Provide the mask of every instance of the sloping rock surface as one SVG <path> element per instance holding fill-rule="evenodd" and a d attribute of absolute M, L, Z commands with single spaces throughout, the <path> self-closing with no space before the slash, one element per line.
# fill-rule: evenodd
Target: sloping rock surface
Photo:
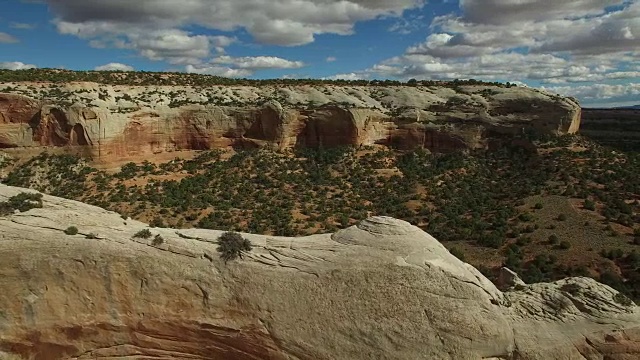
<path fill-rule="evenodd" d="M 0 351 L 37 359 L 324 359 L 640 359 L 640 310 L 632 303 L 624 302 L 615 290 L 586 278 L 573 278 L 551 283 L 517 286 L 511 291 L 501 292 L 476 269 L 452 256 L 437 240 L 407 222 L 385 217 L 372 217 L 355 226 L 330 234 L 291 238 L 244 234 L 253 244 L 253 250 L 237 260 L 224 263 L 216 254 L 218 230 L 150 228 L 153 235 L 159 234 L 165 241 L 154 247 L 152 239 L 133 238 L 133 234 L 149 226 L 93 206 L 44 195 L 44 207 L 0 217 Z M 28 190 L 0 185 L 0 201 Z M 68 235 L 63 231 L 71 225 L 80 229 L 78 235 Z"/>

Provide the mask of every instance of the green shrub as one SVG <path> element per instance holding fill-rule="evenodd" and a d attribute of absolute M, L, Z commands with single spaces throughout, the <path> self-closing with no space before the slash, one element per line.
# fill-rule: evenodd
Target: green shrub
<path fill-rule="evenodd" d="M 557 235 L 553 234 L 548 237 L 548 239 L 549 243 L 553 245 L 557 244 L 559 241 L 559 237 Z"/>
<path fill-rule="evenodd" d="M 68 235 L 74 235 L 78 234 L 78 228 L 75 226 L 70 226 L 64 230 L 64 233 Z"/>
<path fill-rule="evenodd" d="M 543 208 L 543 204 L 541 202 L 537 202 L 534 206 L 534 210 L 535 209 L 539 210 Z"/>
<path fill-rule="evenodd" d="M 86 235 L 85 238 L 90 239 L 98 239 L 98 235 L 94 233 L 90 233 Z"/>
<path fill-rule="evenodd" d="M 620 292 L 613 296 L 614 301 L 619 304 L 625 306 L 631 306 L 634 304 L 632 300 L 630 299 L 625 295 Z"/>
<path fill-rule="evenodd" d="M 138 238 L 149 239 L 152 235 L 152 234 L 149 229 L 144 229 L 137 232 L 133 235 L 134 238 Z"/>
<path fill-rule="evenodd" d="M 568 283 L 561 286 L 561 291 L 566 292 L 572 295 L 576 295 L 580 293 L 581 288 L 578 284 L 572 283 Z"/>
<path fill-rule="evenodd" d="M 162 244 L 163 244 L 164 240 L 161 236 L 162 235 L 157 234 L 152 241 L 152 245 L 154 246 L 158 246 Z"/>
<path fill-rule="evenodd" d="M 559 214 L 556 219 L 559 221 L 565 221 L 567 220 L 567 216 L 564 214 Z"/>
<path fill-rule="evenodd" d="M 561 249 L 566 250 L 570 248 L 571 247 L 571 243 L 565 240 L 565 241 L 560 242 L 559 247 Z"/>
<path fill-rule="evenodd" d="M 5 202 L 0 202 L 0 216 L 3 216 L 11 214 L 16 210 L 18 210 L 21 212 L 25 212 L 34 208 L 43 208 L 43 203 L 42 199 L 43 195 L 39 193 L 21 193 L 11 197 Z"/>
<path fill-rule="evenodd" d="M 587 199 L 586 199 L 583 204 L 583 208 L 587 210 L 593 211 L 596 209 L 596 205 L 594 201 Z"/>
<path fill-rule="evenodd" d="M 533 215 L 529 213 L 523 213 L 518 216 L 518 219 L 525 222 L 532 221 L 533 219 Z"/>
<path fill-rule="evenodd" d="M 453 247 L 449 250 L 451 254 L 457 258 L 462 261 L 465 261 L 465 257 L 464 252 L 460 249 L 456 247 Z"/>
<path fill-rule="evenodd" d="M 243 238 L 242 235 L 236 232 L 224 232 L 218 239 L 218 247 L 217 249 L 220 254 L 221 259 L 222 259 L 226 262 L 230 260 L 233 260 L 239 257 L 242 258 L 242 251 L 251 251 L 252 247 L 251 242 L 247 239 Z"/>

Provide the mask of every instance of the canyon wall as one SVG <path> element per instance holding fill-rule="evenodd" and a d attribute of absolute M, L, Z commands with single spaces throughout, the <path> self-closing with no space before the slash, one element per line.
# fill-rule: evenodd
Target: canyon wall
<path fill-rule="evenodd" d="M 487 148 L 492 139 L 522 134 L 529 129 L 544 133 L 556 134 L 575 133 L 580 127 L 581 109 L 575 101 L 528 88 L 518 87 L 507 88 L 487 85 L 462 86 L 454 89 L 445 87 L 375 86 L 344 86 L 318 85 L 246 87 L 240 86 L 201 88 L 173 86 L 115 86 L 90 83 L 73 83 L 62 86 L 42 83 L 17 83 L 6 86 L 11 92 L 0 93 L 0 148 L 52 146 L 59 147 L 83 147 L 95 157 L 139 155 L 178 150 L 197 150 L 230 147 L 268 147 L 278 149 L 305 147 L 357 146 L 379 144 L 404 149 L 425 148 L 435 152 L 444 152 L 462 149 Z"/>

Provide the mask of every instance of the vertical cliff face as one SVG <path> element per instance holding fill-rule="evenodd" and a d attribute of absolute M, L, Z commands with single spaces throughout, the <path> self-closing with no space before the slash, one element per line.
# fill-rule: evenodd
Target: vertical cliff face
<path fill-rule="evenodd" d="M 0 93 L 0 148 L 8 148 L 31 145 L 33 136 L 30 124 L 37 116 L 40 110 L 40 104 L 34 99 L 25 96 L 14 94 L 4 94 Z"/>
<path fill-rule="evenodd" d="M 302 131 L 298 136 L 296 145 L 302 147 L 333 147 L 347 144 L 354 145 L 358 143 L 358 134 L 359 130 L 352 114 L 349 110 L 333 107 L 315 110 L 306 114 L 306 118 L 305 125 Z"/>
<path fill-rule="evenodd" d="M 447 152 L 462 149 L 487 148 L 492 137 L 513 136 L 528 130 L 551 134 L 575 133 L 579 129 L 581 113 L 579 105 L 572 100 L 550 95 L 533 89 L 480 86 L 466 86 L 459 89 L 402 87 L 387 88 L 375 86 L 349 87 L 327 87 L 313 91 L 309 86 L 291 87 L 286 90 L 266 87 L 240 88 L 230 91 L 238 96 L 232 101 L 225 97 L 223 104 L 197 102 L 203 95 L 192 89 L 185 89 L 179 105 L 174 105 L 176 94 L 171 88 L 160 91 L 152 87 L 132 87 L 119 89 L 94 84 L 81 90 L 95 99 L 90 101 L 85 97 L 77 97 L 74 106 L 43 105 L 27 96 L 8 94 L 0 95 L 0 147 L 61 146 L 81 147 L 96 156 L 135 156 L 175 150 L 199 150 L 229 147 L 268 147 L 273 148 L 353 146 L 382 144 L 400 149 L 426 148 L 434 152 Z M 68 97 L 77 96 L 79 90 L 70 86 Z M 136 100 L 128 93 L 137 94 Z"/>

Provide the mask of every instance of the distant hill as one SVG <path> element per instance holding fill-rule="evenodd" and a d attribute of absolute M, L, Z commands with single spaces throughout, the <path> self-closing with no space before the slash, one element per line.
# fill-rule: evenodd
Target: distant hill
<path fill-rule="evenodd" d="M 591 107 L 587 106 L 583 107 L 583 109 L 592 110 L 640 110 L 640 104 L 636 105 L 627 106 L 615 107 Z"/>

